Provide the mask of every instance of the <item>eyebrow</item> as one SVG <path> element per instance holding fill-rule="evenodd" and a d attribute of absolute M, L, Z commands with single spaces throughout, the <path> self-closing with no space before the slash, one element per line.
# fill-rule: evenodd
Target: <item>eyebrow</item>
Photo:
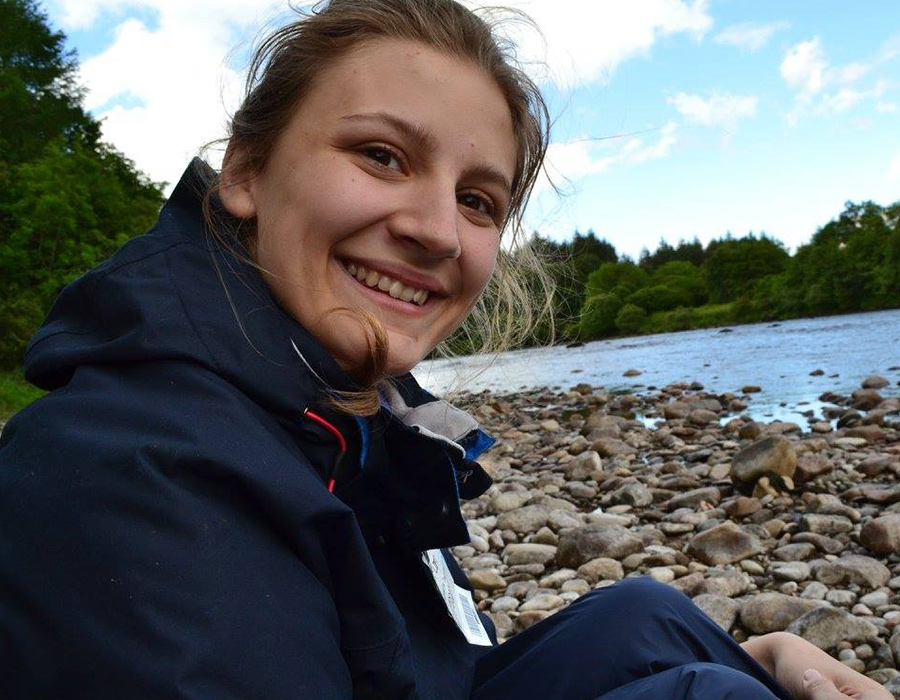
<path fill-rule="evenodd" d="M 431 130 L 425 127 L 408 121 L 386 112 L 370 112 L 366 113 L 352 114 L 341 117 L 341 121 L 374 121 L 383 123 L 393 128 L 410 141 L 420 150 L 426 153 L 431 154 L 437 151 L 437 139 Z M 499 170 L 493 166 L 486 164 L 479 164 L 466 169 L 465 175 L 472 178 L 490 181 L 504 188 L 508 194 L 512 191 L 511 185 L 507 177 Z"/>

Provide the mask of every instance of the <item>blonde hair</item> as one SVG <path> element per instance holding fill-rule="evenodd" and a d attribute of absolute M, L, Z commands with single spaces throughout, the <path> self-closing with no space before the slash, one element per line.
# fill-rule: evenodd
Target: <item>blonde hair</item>
<path fill-rule="evenodd" d="M 252 55 L 242 103 L 230 122 L 227 143 L 241 155 L 241 170 L 251 178 L 263 171 L 277 140 L 319 75 L 358 44 L 380 38 L 411 40 L 476 64 L 495 80 L 510 109 L 517 148 L 517 158 L 508 213 L 501 227 L 509 239 L 501 248 L 491 281 L 462 328 L 438 350 L 446 355 L 450 346 L 463 344 L 483 352 L 498 352 L 528 341 L 533 327 L 542 319 L 552 319 L 552 280 L 524 235 L 522 223 L 525 208 L 542 167 L 549 140 L 550 121 L 547 106 L 536 84 L 517 66 L 513 44 L 495 31 L 509 18 L 533 24 L 521 11 L 493 9 L 473 12 L 453 0 L 332 0 L 308 10 L 298 10 L 299 18 L 265 36 Z M 378 385 L 384 378 L 388 339 L 375 317 L 357 310 L 339 309 L 361 321 L 368 344 L 366 366 L 354 372 L 361 391 L 334 393 L 333 403 L 345 413 L 368 416 L 379 408 Z M 210 202 L 222 186 L 218 177 L 204 197 L 204 213 L 210 230 L 219 242 L 229 246 L 218 225 Z M 252 221 L 245 227 L 239 222 L 230 232 L 244 250 L 252 250 L 256 231 Z"/>

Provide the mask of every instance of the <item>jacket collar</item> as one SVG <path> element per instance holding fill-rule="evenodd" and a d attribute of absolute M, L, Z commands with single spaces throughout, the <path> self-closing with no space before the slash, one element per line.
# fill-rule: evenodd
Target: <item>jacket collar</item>
<path fill-rule="evenodd" d="M 394 379 L 376 422 L 374 445 L 384 453 L 373 457 L 355 480 L 337 493 L 354 510 L 369 540 L 385 539 L 413 550 L 452 546 L 470 541 L 459 507 L 459 498 L 476 498 L 492 484 L 491 479 L 474 460 L 494 442 L 479 428 L 474 418 L 423 390 L 410 373 Z M 181 220 L 181 230 L 203 247 L 218 274 L 219 295 L 204 294 L 217 308 L 196 309 L 194 314 L 196 327 L 208 329 L 203 341 L 219 359 L 220 367 L 230 380 L 277 416 L 290 430 L 302 425 L 301 409 L 313 405 L 348 432 L 356 429 L 350 420 L 332 411 L 325 400 L 329 390 L 352 391 L 358 388 L 314 336 L 276 303 L 257 269 L 248 262 L 245 251 L 226 252 L 210 241 L 200 210 L 201 195 L 209 186 L 213 171 L 196 158 L 174 191 L 161 216 L 161 222 L 170 216 Z M 202 320 L 233 310 L 232 316 L 210 325 Z"/>

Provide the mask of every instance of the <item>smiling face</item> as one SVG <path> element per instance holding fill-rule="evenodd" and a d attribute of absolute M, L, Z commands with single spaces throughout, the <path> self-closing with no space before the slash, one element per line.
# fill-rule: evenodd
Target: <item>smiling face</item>
<path fill-rule="evenodd" d="M 387 371 L 392 376 L 409 370 L 462 323 L 491 277 L 499 246 L 499 228 L 505 216 L 516 165 L 516 145 L 509 108 L 497 84 L 478 67 L 417 43 L 375 39 L 355 49 L 321 74 L 278 140 L 263 172 L 245 183 L 223 187 L 222 201 L 233 216 L 257 219 L 256 258 L 277 301 L 319 339 L 345 369 L 358 366 L 366 359 L 366 334 L 358 321 L 334 309 L 360 309 L 374 315 L 385 329 L 389 345 Z"/>

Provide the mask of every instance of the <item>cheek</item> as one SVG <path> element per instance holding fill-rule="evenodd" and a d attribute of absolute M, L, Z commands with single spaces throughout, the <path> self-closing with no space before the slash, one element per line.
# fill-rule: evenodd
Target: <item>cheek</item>
<path fill-rule="evenodd" d="M 470 246 L 467 256 L 468 262 L 464 273 L 466 280 L 467 291 L 471 298 L 468 303 L 474 304 L 478 297 L 487 285 L 494 270 L 499 248 L 499 238 L 495 236 L 488 238 L 480 239 Z"/>

